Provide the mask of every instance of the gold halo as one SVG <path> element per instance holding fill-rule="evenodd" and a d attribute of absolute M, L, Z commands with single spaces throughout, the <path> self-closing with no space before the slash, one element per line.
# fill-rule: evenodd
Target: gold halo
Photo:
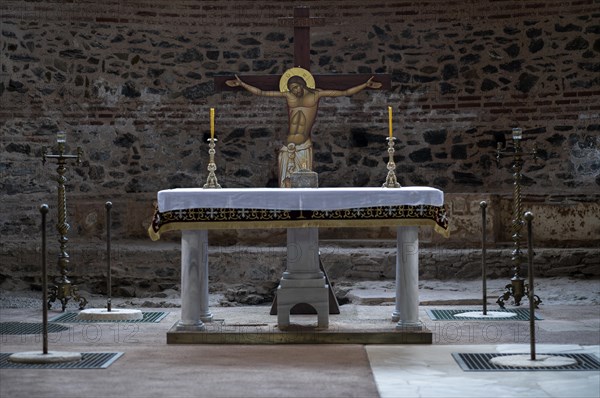
<path fill-rule="evenodd" d="M 314 78 L 309 71 L 300 67 L 293 67 L 284 72 L 280 79 L 279 86 L 281 92 L 289 92 L 287 85 L 290 78 L 294 76 L 299 76 L 305 81 L 308 88 L 315 89 L 315 82 Z"/>

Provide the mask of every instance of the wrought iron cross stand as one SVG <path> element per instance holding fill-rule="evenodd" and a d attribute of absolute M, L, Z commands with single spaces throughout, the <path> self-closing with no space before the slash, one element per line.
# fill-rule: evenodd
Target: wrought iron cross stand
<path fill-rule="evenodd" d="M 75 158 L 78 165 L 81 161 L 82 151 L 80 147 L 77 148 L 77 155 L 73 155 L 65 154 L 66 134 L 63 130 L 57 133 L 57 154 L 48 154 L 46 146 L 42 148 L 42 160 L 44 165 L 47 159 L 56 159 L 58 166 L 56 170 L 58 174 L 56 178 L 58 185 L 58 202 L 57 215 L 58 219 L 56 227 L 60 235 L 59 239 L 60 247 L 58 258 L 58 266 L 60 270 L 61 276 L 55 285 L 51 287 L 48 299 L 48 308 L 51 308 L 52 303 L 57 300 L 61 301 L 63 313 L 65 311 L 67 304 L 70 299 L 76 299 L 79 303 L 79 309 L 83 309 L 87 303 L 87 299 L 79 295 L 78 288 L 72 284 L 68 278 L 68 274 L 69 256 L 66 250 L 68 239 L 66 236 L 70 226 L 67 222 L 67 214 L 65 185 L 67 178 L 65 177 L 67 160 Z"/>
<path fill-rule="evenodd" d="M 511 255 L 511 259 L 514 273 L 510 283 L 505 286 L 506 291 L 498 299 L 496 303 L 502 308 L 504 308 L 505 302 L 512 296 L 514 300 L 514 305 L 519 306 L 523 296 L 529 296 L 529 286 L 525 284 L 525 279 L 520 275 L 521 269 L 521 264 L 525 263 L 526 258 L 521 249 L 521 231 L 524 225 L 521 192 L 521 186 L 522 170 L 525 156 L 532 156 L 535 161 L 537 161 L 537 149 L 535 145 L 533 151 L 529 152 L 524 152 L 521 147 L 522 133 L 522 128 L 512 128 L 513 151 L 504 149 L 499 141 L 497 146 L 496 155 L 497 166 L 499 165 L 502 155 L 512 155 L 513 159 L 512 169 L 514 190 L 513 195 L 513 218 L 511 226 L 512 239 L 514 248 Z M 532 295 L 536 308 L 541 301 L 537 295 Z"/>

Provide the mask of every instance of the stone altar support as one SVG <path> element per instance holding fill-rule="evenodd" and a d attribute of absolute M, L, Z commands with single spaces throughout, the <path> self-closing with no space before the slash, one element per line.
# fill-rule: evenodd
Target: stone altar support
<path fill-rule="evenodd" d="M 405 187 L 395 189 L 379 188 L 249 188 L 209 190 L 194 188 L 165 190 L 158 192 L 158 206 L 149 230 L 150 237 L 157 241 L 162 233 L 173 230 L 182 230 L 182 283 L 181 287 L 182 303 L 181 319 L 179 323 L 181 330 L 204 330 L 203 322 L 213 319 L 208 307 L 208 229 L 270 228 L 291 228 L 298 229 L 326 227 L 358 227 L 397 226 L 396 291 L 396 306 L 393 317 L 398 329 L 422 327 L 418 318 L 418 226 L 430 226 L 443 235 L 448 236 L 448 221 L 443 203 L 443 191 L 427 187 Z M 327 324 L 327 311 L 322 311 L 321 325 Z M 321 277 L 307 277 L 312 283 Z"/>
<path fill-rule="evenodd" d="M 292 309 L 298 305 L 303 306 L 310 305 L 318 315 L 318 327 L 323 328 L 328 327 L 328 315 L 332 304 L 338 310 L 333 313 L 340 313 L 334 293 L 320 262 L 318 228 L 312 228 L 287 228 L 287 245 L 288 251 L 286 269 L 281 279 L 273 305 L 276 311 L 271 310 L 271 314 L 278 314 L 278 327 L 281 329 L 289 326 Z M 318 173 L 303 168 L 290 174 L 291 188 L 318 188 Z M 290 256 L 290 248 L 295 248 L 295 256 Z M 330 303 L 331 297 L 336 303 Z"/>

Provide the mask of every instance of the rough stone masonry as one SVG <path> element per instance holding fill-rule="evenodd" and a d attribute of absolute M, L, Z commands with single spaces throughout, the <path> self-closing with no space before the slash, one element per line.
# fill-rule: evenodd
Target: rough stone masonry
<path fill-rule="evenodd" d="M 207 177 L 209 108 L 216 107 L 217 175 L 223 187 L 276 187 L 276 153 L 284 139 L 285 105 L 276 99 L 258 98 L 242 93 L 213 93 L 213 76 L 220 74 L 278 74 L 293 65 L 293 28 L 278 25 L 278 18 L 291 17 L 296 1 L 228 1 L 66 2 L 5 0 L 1 5 L 0 135 L 1 251 L 0 285 L 38 280 L 39 234 L 38 205 L 50 204 L 49 226 L 56 220 L 56 187 L 54 166 L 41 164 L 41 146 L 53 147 L 57 130 L 66 130 L 69 152 L 80 146 L 85 150 L 82 164 L 68 166 L 69 248 L 76 274 L 92 289 L 101 277 L 105 200 L 114 202 L 112 233 L 119 249 L 117 268 L 126 284 L 176 285 L 179 258 L 172 246 L 179 235 L 153 245 L 145 236 L 157 190 L 202 185 Z M 551 252 L 543 261 L 549 274 L 599 275 L 600 203 L 600 13 L 595 0 L 527 2 L 512 0 L 446 2 L 408 1 L 350 1 L 310 1 L 311 15 L 325 18 L 325 25 L 311 29 L 311 70 L 316 73 L 391 73 L 392 92 L 363 92 L 353 97 L 322 101 L 314 131 L 315 162 L 321 186 L 381 186 L 387 173 L 387 106 L 394 107 L 397 175 L 401 185 L 427 185 L 443 189 L 452 221 L 452 236 L 448 241 L 422 230 L 421 244 L 433 251 L 422 260 L 424 277 L 470 277 L 477 264 L 453 249 L 474 250 L 481 240 L 479 200 L 489 201 L 489 238 L 499 253 L 510 248 L 512 177 L 508 157 L 495 164 L 496 143 L 511 145 L 510 129 L 519 125 L 524 131 L 524 149 L 539 145 L 539 162 L 527 158 L 523 172 L 524 208 L 535 213 L 536 244 Z M 228 231 L 210 236 L 216 246 L 280 245 L 285 231 Z M 349 239 L 390 240 L 394 232 L 384 229 L 323 231 L 321 238 L 337 241 Z M 379 278 L 387 275 L 387 263 L 374 254 L 361 270 L 341 273 L 347 277 Z M 225 260 L 221 262 L 235 264 L 239 274 L 251 273 L 251 264 Z M 502 255 L 498 255 L 498 277 L 509 276 Z M 262 267 L 256 279 L 280 272 L 274 267 Z M 447 256 L 434 254 L 447 251 L 453 255 L 452 267 Z M 51 228 L 49 242 L 58 234 Z"/>

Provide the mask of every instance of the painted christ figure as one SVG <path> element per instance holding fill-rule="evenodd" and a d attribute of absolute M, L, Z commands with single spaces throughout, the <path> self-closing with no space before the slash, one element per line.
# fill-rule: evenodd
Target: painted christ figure
<path fill-rule="evenodd" d="M 380 88 L 383 84 L 373 81 L 373 76 L 364 83 L 345 90 L 323 90 L 315 87 L 315 81 L 310 72 L 302 68 L 297 67 L 287 70 L 280 79 L 280 91 L 265 91 L 244 82 L 236 75 L 236 80 L 229 80 L 225 82 L 228 86 L 235 87 L 240 86 L 254 95 L 272 97 L 284 97 L 287 103 L 289 123 L 287 137 L 287 144 L 281 148 L 278 156 L 279 170 L 279 187 L 290 187 L 290 177 L 293 172 L 303 169 L 312 170 L 312 152 L 311 131 L 316 119 L 319 100 L 324 97 L 351 96 L 367 88 Z"/>

